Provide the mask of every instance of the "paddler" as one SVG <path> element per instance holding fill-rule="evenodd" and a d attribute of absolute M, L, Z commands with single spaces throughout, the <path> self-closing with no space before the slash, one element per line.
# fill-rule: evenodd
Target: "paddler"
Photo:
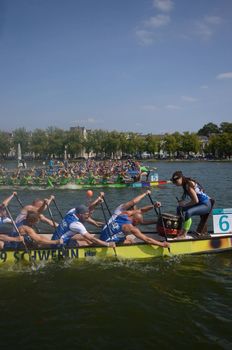
<path fill-rule="evenodd" d="M 14 198 L 15 195 L 17 195 L 17 192 L 13 192 L 10 196 L 3 200 L 1 204 L 0 205 L 0 224 L 2 224 L 11 223 L 11 219 L 7 217 L 7 213 L 6 212 L 5 207 L 9 205 L 10 201 Z"/>
<path fill-rule="evenodd" d="M 153 204 L 136 210 L 135 206 L 147 195 L 151 193 L 149 190 L 129 201 L 118 206 L 111 217 L 107 223 L 104 227 L 99 238 L 107 242 L 114 242 L 126 244 L 132 244 L 136 238 L 137 238 L 149 244 L 164 247 L 169 247 L 169 243 L 165 241 L 161 242 L 149 237 L 140 231 L 136 226 L 140 224 L 149 223 L 144 221 L 142 214 L 154 208 Z M 159 202 L 155 202 L 155 207 L 158 207 L 162 204 Z"/>
<path fill-rule="evenodd" d="M 89 233 L 84 225 L 84 224 L 88 219 L 90 215 L 90 209 L 83 204 L 76 206 L 75 210 L 70 210 L 65 216 L 62 221 L 56 229 L 52 237 L 53 240 L 63 239 L 64 245 L 69 246 L 77 246 L 75 245 L 84 246 L 94 244 L 100 245 L 108 247 L 115 247 L 115 243 L 111 242 L 106 242 L 99 239 L 92 234 Z"/>
<path fill-rule="evenodd" d="M 39 222 L 41 216 L 39 212 L 33 211 L 27 211 L 27 214 L 25 218 L 16 224 L 18 231 L 14 230 L 9 236 L 3 235 L 0 234 L 0 249 L 22 249 L 26 247 L 29 248 L 45 247 L 61 245 L 63 244 L 63 240 L 61 238 L 56 240 L 52 240 L 46 237 L 45 235 L 39 234 L 32 227 Z M 46 204 L 48 204 L 48 200 L 45 200 Z"/>
<path fill-rule="evenodd" d="M 39 199 L 35 199 L 32 203 L 32 204 L 24 206 L 21 210 L 15 221 L 18 225 L 19 224 L 24 220 L 26 219 L 28 211 L 33 212 L 34 212 L 39 214 L 39 218 L 41 222 L 48 224 L 50 226 L 54 227 L 54 222 L 43 215 L 42 213 L 52 201 L 55 197 L 56 196 L 52 195 L 47 199 L 43 199 L 45 200 Z M 56 226 L 58 226 L 58 223 L 55 223 Z"/>
<path fill-rule="evenodd" d="M 178 215 L 181 215 L 183 219 L 183 227 L 180 234 L 179 233 L 178 238 L 185 238 L 187 233 L 190 229 L 192 224 L 192 216 L 200 215 L 204 215 L 210 213 L 212 206 L 210 198 L 204 191 L 203 187 L 195 180 L 191 178 L 185 177 L 181 171 L 177 171 L 173 173 L 171 180 L 176 186 L 181 186 L 184 190 L 181 200 L 178 201 L 178 206 L 177 211 Z M 190 197 L 190 201 L 186 202 L 186 197 Z"/>

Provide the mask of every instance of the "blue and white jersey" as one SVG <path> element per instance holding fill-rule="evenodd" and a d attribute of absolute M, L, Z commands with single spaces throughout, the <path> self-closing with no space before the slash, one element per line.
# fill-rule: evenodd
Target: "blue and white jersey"
<path fill-rule="evenodd" d="M 203 192 L 203 190 L 198 183 L 195 183 L 194 189 L 198 198 L 199 202 L 199 203 L 203 203 L 207 202 L 210 198 L 207 194 Z"/>
<path fill-rule="evenodd" d="M 0 216 L 0 225 L 10 223 L 12 222 L 11 219 L 5 216 Z"/>
<path fill-rule="evenodd" d="M 112 216 L 108 222 L 108 224 L 104 226 L 103 230 L 102 228 L 100 239 L 107 242 L 113 241 L 114 242 L 122 242 L 126 239 L 126 235 L 123 231 L 123 225 L 126 224 L 131 224 L 131 220 L 129 220 L 128 215 L 121 214 L 115 217 Z"/>
<path fill-rule="evenodd" d="M 65 216 L 59 225 L 56 229 L 52 237 L 52 240 L 56 240 L 62 238 L 64 242 L 65 243 L 66 243 L 75 235 L 79 233 L 83 235 L 88 232 L 87 231 L 84 225 L 80 222 L 79 218 L 75 215 L 75 210 L 74 213 L 71 209 Z"/>

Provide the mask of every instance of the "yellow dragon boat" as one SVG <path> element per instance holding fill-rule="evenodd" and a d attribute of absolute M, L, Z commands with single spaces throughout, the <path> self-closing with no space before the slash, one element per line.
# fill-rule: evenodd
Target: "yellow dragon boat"
<path fill-rule="evenodd" d="M 32 261 L 36 263 L 48 261 L 57 261 L 67 259 L 81 259 L 81 260 L 114 258 L 121 259 L 150 259 L 160 257 L 166 257 L 185 255 L 219 253 L 230 251 L 232 250 L 232 232 L 228 234 L 210 234 L 206 237 L 198 238 L 194 238 L 190 236 L 186 239 L 178 240 L 172 239 L 168 239 L 170 245 L 170 249 L 148 244 L 140 241 L 130 245 L 117 245 L 115 249 L 101 246 L 90 246 L 66 248 L 42 248 L 30 249 L 29 251 L 23 250 L 0 250 L 0 265 L 7 263 L 15 263 L 21 261 Z M 160 238 L 162 240 L 164 239 L 153 232 L 148 234 L 156 239 Z"/>

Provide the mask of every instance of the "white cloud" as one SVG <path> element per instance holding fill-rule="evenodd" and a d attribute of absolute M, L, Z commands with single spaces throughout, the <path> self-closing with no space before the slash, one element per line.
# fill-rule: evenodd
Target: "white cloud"
<path fill-rule="evenodd" d="M 210 27 L 206 24 L 202 22 L 197 22 L 196 25 L 196 34 L 200 36 L 204 39 L 207 39 L 211 37 L 213 33 L 213 32 Z"/>
<path fill-rule="evenodd" d="M 193 97 L 189 96 L 181 96 L 182 100 L 183 100 L 187 102 L 193 102 L 197 101 L 197 99 Z"/>
<path fill-rule="evenodd" d="M 205 16 L 204 21 L 205 19 L 205 22 L 210 24 L 217 25 L 222 23 L 222 18 L 221 18 L 218 16 Z"/>
<path fill-rule="evenodd" d="M 216 78 L 220 80 L 225 79 L 232 79 L 232 72 L 225 72 L 227 73 L 222 73 L 218 75 L 217 76 Z"/>
<path fill-rule="evenodd" d="M 91 118 L 90 116 L 90 118 L 75 120 L 71 122 L 78 125 L 81 124 L 96 124 L 104 122 L 102 120 L 98 120 L 94 118 Z"/>
<path fill-rule="evenodd" d="M 172 110 L 177 110 L 181 109 L 181 107 L 177 105 L 173 105 L 169 104 L 171 105 L 166 105 L 165 108 Z"/>
<path fill-rule="evenodd" d="M 207 85 L 203 85 L 199 88 L 204 89 L 208 89 L 208 86 Z"/>
<path fill-rule="evenodd" d="M 141 45 L 147 46 L 151 45 L 154 41 L 154 33 L 151 32 L 143 29 L 137 29 L 135 35 L 136 33 L 136 36 L 138 40 Z"/>
<path fill-rule="evenodd" d="M 196 34 L 200 36 L 204 39 L 209 39 L 213 34 L 215 30 L 215 27 L 223 22 L 222 18 L 218 16 L 205 16 L 205 17 L 195 23 Z"/>
<path fill-rule="evenodd" d="M 158 28 L 166 25 L 170 22 L 170 18 L 169 15 L 165 15 L 159 14 L 159 15 L 152 17 L 151 17 L 147 20 L 144 23 L 145 26 L 151 28 Z"/>
<path fill-rule="evenodd" d="M 163 27 L 169 24 L 170 20 L 170 16 L 166 13 L 171 11 L 174 5 L 172 0 L 153 0 L 153 5 L 154 7 L 162 12 L 165 12 L 165 14 L 161 13 L 151 17 L 144 21 L 143 22 L 140 26 L 136 28 L 135 33 L 136 36 L 140 45 L 147 46 L 152 45 L 157 37 L 157 34 L 155 33 L 155 29 Z"/>
<path fill-rule="evenodd" d="M 145 110 L 150 111 L 157 111 L 158 109 L 158 107 L 154 105 L 144 105 L 141 107 Z"/>
<path fill-rule="evenodd" d="M 157 9 L 164 12 L 169 12 L 173 9 L 174 5 L 174 4 L 172 0 L 153 0 L 153 6 Z"/>

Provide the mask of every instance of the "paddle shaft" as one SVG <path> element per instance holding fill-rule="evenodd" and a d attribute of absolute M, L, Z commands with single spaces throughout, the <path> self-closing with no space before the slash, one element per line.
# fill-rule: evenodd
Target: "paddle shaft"
<path fill-rule="evenodd" d="M 18 202 L 22 208 L 24 207 L 23 203 L 22 203 L 17 194 L 15 194 L 15 196 Z"/>
<path fill-rule="evenodd" d="M 51 219 L 54 227 L 56 230 L 56 224 L 51 210 L 49 206 L 49 204 L 47 204 L 47 208 Z"/>
<path fill-rule="evenodd" d="M 167 234 L 166 233 L 166 229 L 164 223 L 163 218 L 160 207 L 158 207 L 158 212 L 157 209 L 156 210 L 154 202 L 150 194 L 148 192 L 148 196 L 154 208 L 156 214 L 160 216 L 164 232 L 164 234 L 166 242 L 168 242 Z M 168 250 L 170 254 L 170 247 L 168 247 Z"/>
<path fill-rule="evenodd" d="M 148 196 L 153 206 L 155 212 L 158 217 L 159 214 L 156 208 L 153 200 L 150 194 L 148 192 Z"/>
<path fill-rule="evenodd" d="M 105 205 L 110 216 L 112 216 L 112 214 L 109 208 L 104 196 L 102 197 Z"/>
<path fill-rule="evenodd" d="M 180 214 L 182 220 L 184 221 L 184 216 L 183 212 L 182 207 L 178 206 Z M 176 199 L 178 203 L 178 205 L 180 201 L 176 195 Z"/>
<path fill-rule="evenodd" d="M 106 225 L 110 236 L 112 237 L 111 232 L 110 234 L 110 230 L 106 216 L 104 208 L 102 203 L 101 202 L 101 207 L 103 214 Z M 114 253 L 116 258 L 117 258 L 117 254 L 116 249 L 117 248 L 113 247 Z"/>
<path fill-rule="evenodd" d="M 22 238 L 22 236 L 14 220 L 13 219 L 13 218 L 9 209 L 6 205 L 5 207 L 7 214 L 11 220 L 12 223 L 14 228 L 18 234 L 20 238 L 21 236 Z M 25 247 L 25 250 L 29 256 L 31 262 L 32 261 L 34 265 L 36 263 L 32 260 L 31 256 L 31 253 L 28 248 L 24 240 L 22 241 Z"/>
<path fill-rule="evenodd" d="M 56 202 L 54 198 L 53 201 L 53 202 L 62 220 L 63 218 L 63 216 L 61 212 L 58 207 Z"/>

